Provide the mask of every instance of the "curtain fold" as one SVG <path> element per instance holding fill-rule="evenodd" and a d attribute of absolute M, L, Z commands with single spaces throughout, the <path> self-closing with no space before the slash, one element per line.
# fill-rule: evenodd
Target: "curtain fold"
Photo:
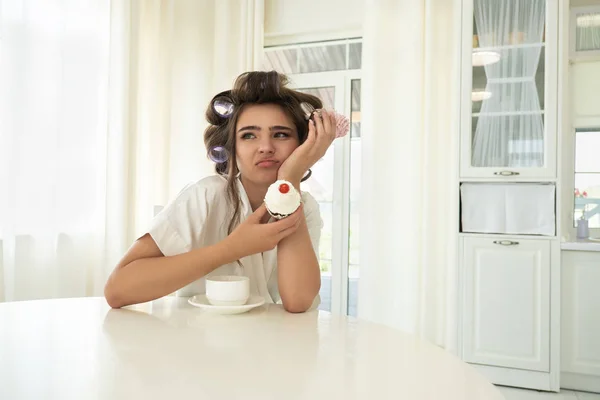
<path fill-rule="evenodd" d="M 542 54 L 546 9 L 546 0 L 533 0 L 526 2 L 516 2 L 509 0 L 475 0 L 474 5 L 474 19 L 481 48 L 474 51 L 494 51 L 500 55 L 500 61 L 485 66 L 486 83 L 485 90 L 492 97 L 483 100 L 479 114 L 472 122 L 476 126 L 473 142 L 473 166 L 482 167 L 540 167 L 544 165 L 544 134 L 543 111 L 536 83 L 536 75 Z"/>
<path fill-rule="evenodd" d="M 165 205 L 185 184 L 213 173 L 212 164 L 207 160 L 202 137 L 205 126 L 204 113 L 210 98 L 218 91 L 229 87 L 237 74 L 260 65 L 264 7 L 262 0 L 221 1 L 165 0 L 126 1 L 88 0 L 13 0 L 1 2 L 0 23 L 0 230 L 0 301 L 58 297 L 101 295 L 105 279 L 132 241 L 144 232 L 152 218 L 155 205 Z M 226 43 L 218 42 L 226 32 Z"/>
<path fill-rule="evenodd" d="M 367 1 L 363 45 L 362 97 L 363 107 L 362 115 L 361 236 L 361 270 L 358 311 L 359 317 L 389 325 L 422 336 L 439 345 L 453 350 L 456 345 L 456 281 L 458 189 L 458 146 L 460 31 L 460 0 L 423 0 L 410 2 L 384 1 Z"/>

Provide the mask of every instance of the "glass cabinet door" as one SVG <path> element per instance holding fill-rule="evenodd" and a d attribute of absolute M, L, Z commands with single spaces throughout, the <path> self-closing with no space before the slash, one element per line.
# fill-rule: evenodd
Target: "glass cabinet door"
<path fill-rule="evenodd" d="M 535 176 L 551 178 L 555 175 L 556 87 L 556 50 L 557 0 L 474 0 L 465 4 L 465 20 L 472 22 L 464 33 L 465 53 L 463 60 L 463 81 L 466 92 L 463 98 L 463 158 L 461 175 L 468 177 L 524 177 Z"/>

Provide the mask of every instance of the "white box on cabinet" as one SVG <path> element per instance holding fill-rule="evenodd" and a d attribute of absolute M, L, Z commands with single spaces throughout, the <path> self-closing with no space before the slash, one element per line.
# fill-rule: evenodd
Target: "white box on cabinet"
<path fill-rule="evenodd" d="M 555 186 L 550 184 L 516 183 L 462 183 L 461 188 L 461 219 L 463 232 L 478 233 L 520 234 L 555 236 L 556 223 L 555 210 Z"/>

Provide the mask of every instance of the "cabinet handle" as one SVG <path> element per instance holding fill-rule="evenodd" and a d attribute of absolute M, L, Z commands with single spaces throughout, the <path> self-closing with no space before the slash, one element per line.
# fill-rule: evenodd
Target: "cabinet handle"
<path fill-rule="evenodd" d="M 519 172 L 511 171 L 500 171 L 498 172 L 494 172 L 494 175 L 505 176 L 513 176 L 520 175 L 520 173 Z"/>
<path fill-rule="evenodd" d="M 506 246 L 512 246 L 520 244 L 518 243 L 520 242 L 508 240 L 500 240 L 498 241 L 496 240 L 492 242 L 495 244 Z"/>

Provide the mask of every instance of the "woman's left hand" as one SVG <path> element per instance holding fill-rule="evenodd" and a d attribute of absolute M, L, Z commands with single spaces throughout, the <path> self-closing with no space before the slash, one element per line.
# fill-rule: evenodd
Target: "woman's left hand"
<path fill-rule="evenodd" d="M 319 117 L 317 110 L 309 121 L 309 129 L 306 141 L 293 151 L 289 157 L 285 160 L 279 169 L 278 174 L 278 179 L 283 179 L 291 182 L 295 185 L 298 185 L 308 169 L 312 167 L 317 161 L 323 157 L 335 138 L 336 134 L 336 121 L 333 111 L 320 110 L 322 116 Z"/>

